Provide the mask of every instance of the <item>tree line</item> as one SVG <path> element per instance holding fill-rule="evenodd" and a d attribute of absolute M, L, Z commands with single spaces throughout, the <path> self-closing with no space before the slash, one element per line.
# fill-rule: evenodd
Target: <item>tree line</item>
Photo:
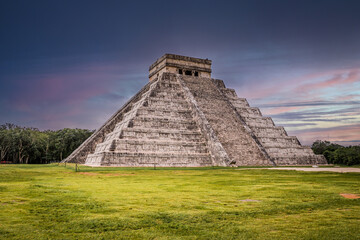
<path fill-rule="evenodd" d="M 355 165 L 360 164 L 360 146 L 349 146 L 345 147 L 338 144 L 332 143 L 328 141 L 324 141 L 318 140 L 312 144 L 312 148 L 315 154 L 323 154 L 329 163 L 332 164 Z"/>
<path fill-rule="evenodd" d="M 40 164 L 61 161 L 69 155 L 84 141 L 95 131 L 84 129 L 73 129 L 65 128 L 57 131 L 49 130 L 41 131 L 36 128 L 18 126 L 13 124 L 8 123 L 6 124 L 0 125 L 0 159 L 1 163 L 13 163 L 36 164 Z"/>

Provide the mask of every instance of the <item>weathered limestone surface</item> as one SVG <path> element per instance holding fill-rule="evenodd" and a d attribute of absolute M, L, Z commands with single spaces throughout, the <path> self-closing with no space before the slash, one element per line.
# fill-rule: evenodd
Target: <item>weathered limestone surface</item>
<path fill-rule="evenodd" d="M 227 100 L 221 93 L 216 85 L 212 81 L 210 78 L 198 78 L 185 76 L 181 76 L 186 85 L 188 86 L 192 94 L 199 105 L 200 108 L 209 122 L 227 153 L 235 165 L 270 165 L 271 163 L 261 151 L 256 143 L 246 131 L 243 125 L 233 109 L 226 100 Z"/>
<path fill-rule="evenodd" d="M 173 74 L 166 74 L 164 73 L 161 78 L 153 82 L 148 91 L 143 93 L 137 102 L 133 104 L 132 109 L 125 114 L 122 121 L 118 122 L 114 128 L 114 130 L 106 135 L 102 143 L 97 144 L 94 153 L 89 154 L 85 162 L 86 165 L 95 166 L 185 166 L 193 167 L 214 165 L 204 137 L 200 130 L 199 126 L 193 117 L 188 103 L 184 97 L 182 88 Z"/>
<path fill-rule="evenodd" d="M 210 79 L 211 67 L 211 60 L 186 57 L 170 54 L 166 54 L 155 62 L 150 68 L 150 82 L 131 99 L 100 128 L 64 161 L 69 162 L 84 163 L 90 166 L 173 166 L 184 167 L 217 166 L 270 165 L 294 165 L 327 164 L 323 156 L 315 155 L 309 147 L 302 146 L 296 137 L 288 136 L 284 128 L 275 125 L 271 118 L 263 116 L 258 108 L 250 106 L 245 98 L 238 98 L 234 90 L 227 88 L 222 80 Z"/>

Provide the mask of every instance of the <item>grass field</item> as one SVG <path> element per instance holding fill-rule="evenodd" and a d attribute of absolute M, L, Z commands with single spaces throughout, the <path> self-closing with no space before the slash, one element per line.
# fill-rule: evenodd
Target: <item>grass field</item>
<path fill-rule="evenodd" d="M 343 193 L 360 194 L 360 173 L 344 173 L 279 171 L 262 169 L 211 168 L 191 169 L 176 169 L 92 168 L 81 166 L 79 172 L 75 172 L 72 165 L 67 167 L 54 165 L 1 165 L 0 170 L 0 239 L 328 239 L 360 239 L 360 199 L 346 199 L 338 194 Z"/>

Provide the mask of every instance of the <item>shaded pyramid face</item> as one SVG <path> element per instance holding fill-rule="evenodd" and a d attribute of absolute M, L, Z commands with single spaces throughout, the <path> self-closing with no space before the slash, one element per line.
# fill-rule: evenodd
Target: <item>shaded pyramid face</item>
<path fill-rule="evenodd" d="M 100 128 L 64 161 L 83 163 L 90 166 L 145 166 L 182 167 L 217 166 L 272 165 L 293 165 L 326 164 L 324 156 L 315 155 L 309 147 L 301 146 L 296 137 L 288 136 L 284 128 L 275 126 L 271 118 L 262 116 L 260 110 L 249 106 L 246 99 L 237 97 L 234 90 L 226 88 L 223 81 L 200 76 L 189 76 L 182 74 L 167 72 L 162 72 L 159 76 L 153 79 L 131 99 Z"/>

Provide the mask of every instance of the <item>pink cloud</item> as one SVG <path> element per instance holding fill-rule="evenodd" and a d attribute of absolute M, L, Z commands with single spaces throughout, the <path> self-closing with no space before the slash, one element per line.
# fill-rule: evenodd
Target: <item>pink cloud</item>
<path fill-rule="evenodd" d="M 349 101 L 353 100 L 360 99 L 360 94 L 350 94 L 352 95 L 339 96 L 334 100 L 338 101 Z"/>
<path fill-rule="evenodd" d="M 289 135 L 296 135 L 302 143 L 309 145 L 316 140 L 326 140 L 334 142 L 360 140 L 360 124 L 353 124 L 355 125 L 350 125 L 342 126 L 327 128 L 312 128 L 304 130 L 293 131 L 289 131 Z"/>
<path fill-rule="evenodd" d="M 264 108 L 262 111 L 263 114 L 266 115 L 273 115 L 282 113 L 286 112 L 290 112 L 290 111 L 303 109 L 305 107 L 301 107 L 297 106 L 295 107 L 276 107 L 268 109 Z"/>
<path fill-rule="evenodd" d="M 283 79 L 273 79 L 268 81 L 272 85 L 264 84 L 259 84 L 259 81 L 253 81 L 253 84 L 250 84 L 238 90 L 240 96 L 244 96 L 250 99 L 266 98 L 274 96 L 287 96 L 287 98 L 292 98 L 307 95 L 308 91 L 322 89 L 339 85 L 350 84 L 360 80 L 360 68 L 352 68 L 350 69 L 338 69 L 327 71 L 314 73 L 305 75 L 300 77 Z"/>
<path fill-rule="evenodd" d="M 296 89 L 297 92 L 306 92 L 310 90 L 314 90 L 326 88 L 331 87 L 338 85 L 348 84 L 353 83 L 360 80 L 359 74 L 359 70 L 355 70 L 357 71 L 351 71 L 347 73 L 337 74 L 336 74 L 329 79 L 325 81 L 314 83 L 306 84 L 301 86 Z"/>

